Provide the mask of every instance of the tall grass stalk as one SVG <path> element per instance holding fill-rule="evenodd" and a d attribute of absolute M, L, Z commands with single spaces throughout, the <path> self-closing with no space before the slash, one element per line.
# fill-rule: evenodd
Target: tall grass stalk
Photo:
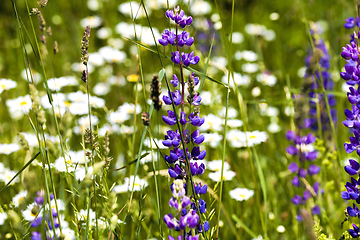
<path fill-rule="evenodd" d="M 224 178 L 223 180 L 224 167 L 226 148 L 226 139 L 227 129 L 228 113 L 229 101 L 230 89 L 227 89 L 226 98 L 226 105 L 225 120 L 223 138 L 223 144 L 222 161 L 221 174 L 219 199 L 218 204 L 218 217 L 217 222 L 216 239 L 218 239 L 219 233 L 219 225 L 221 213 L 222 191 L 223 193 L 223 184 Z M 231 25 L 230 36 L 230 44 L 228 58 L 229 65 L 228 72 L 228 77 L 227 82 L 228 86 L 230 83 L 231 73 L 232 69 L 231 66 L 232 66 L 231 62 L 232 58 L 232 39 L 233 27 L 234 17 L 235 1 L 233 0 L 232 3 Z"/>

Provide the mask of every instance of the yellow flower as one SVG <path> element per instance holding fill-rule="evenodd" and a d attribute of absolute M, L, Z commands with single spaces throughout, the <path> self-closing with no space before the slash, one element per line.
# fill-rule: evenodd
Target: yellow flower
<path fill-rule="evenodd" d="M 130 82 L 137 82 L 138 80 L 138 75 L 133 74 L 128 76 L 127 75 L 127 80 Z"/>

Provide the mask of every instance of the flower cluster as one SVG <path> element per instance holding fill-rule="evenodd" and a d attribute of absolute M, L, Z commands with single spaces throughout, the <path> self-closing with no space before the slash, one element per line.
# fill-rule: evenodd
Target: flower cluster
<path fill-rule="evenodd" d="M 189 47 L 193 44 L 194 38 L 190 36 L 188 32 L 184 31 L 180 33 L 178 31 L 178 25 L 182 28 L 191 25 L 193 20 L 191 16 L 186 17 L 184 11 L 179 9 L 179 5 L 172 10 L 167 10 L 166 17 L 174 21 L 176 25 L 176 31 L 175 33 L 170 30 L 165 30 L 162 34 L 162 39 L 158 40 L 161 45 L 165 46 L 169 44 L 177 47 L 177 51 L 171 53 L 171 60 L 176 64 L 188 66 L 191 64 L 196 65 L 200 60 L 199 56 L 194 56 L 194 52 L 188 53 L 180 52 L 179 48 L 185 46 L 185 45 Z"/>
<path fill-rule="evenodd" d="M 330 131 L 330 120 L 328 114 L 326 110 L 326 104 L 324 96 L 322 93 L 317 93 L 320 88 L 319 83 L 325 91 L 331 91 L 334 84 L 332 80 L 331 75 L 329 72 L 330 64 L 330 58 L 327 47 L 324 42 L 319 36 L 321 29 L 319 30 L 311 30 L 312 40 L 314 44 L 314 48 L 310 50 L 308 55 L 306 58 L 306 72 L 304 77 L 305 79 L 310 78 L 311 82 L 309 91 L 310 103 L 309 101 L 310 108 L 309 112 L 310 118 L 309 117 L 310 130 L 317 131 L 320 124 L 318 121 L 319 119 L 321 122 L 322 131 Z M 333 108 L 335 106 L 336 102 L 334 95 L 330 93 L 326 93 L 328 97 L 328 102 L 329 106 Z M 336 121 L 336 109 L 330 109 L 331 120 L 334 122 Z M 319 113 L 320 119 L 317 118 Z M 320 110 L 320 113 L 316 112 Z"/>
<path fill-rule="evenodd" d="M 315 136 L 310 133 L 306 136 L 302 137 L 297 135 L 292 131 L 287 131 L 286 138 L 294 143 L 294 145 L 290 145 L 286 150 L 290 155 L 298 157 L 300 163 L 292 162 L 288 167 L 289 171 L 296 174 L 292 180 L 292 184 L 296 187 L 301 191 L 301 195 L 297 194 L 292 198 L 292 202 L 296 205 L 306 205 L 307 200 L 318 195 L 320 189 L 319 187 L 319 183 L 315 181 L 313 185 L 306 185 L 301 182 L 309 182 L 311 176 L 315 175 L 320 172 L 320 167 L 312 163 L 317 157 L 317 152 L 312 145 L 316 140 Z M 318 205 L 314 205 L 311 210 L 312 215 L 320 215 L 320 208 Z M 300 221 L 302 220 L 301 214 L 298 214 L 296 218 Z"/>
<path fill-rule="evenodd" d="M 44 198 L 45 192 L 43 191 L 39 191 L 36 198 L 35 199 L 34 203 L 30 205 L 31 209 L 29 209 L 30 211 L 30 215 L 28 216 L 26 220 L 30 221 L 30 227 L 33 228 L 41 227 L 43 219 L 44 203 L 45 203 Z M 56 231 L 54 232 L 58 232 L 59 225 L 58 218 L 58 214 L 55 207 L 50 210 L 51 211 L 47 210 L 52 216 L 54 222 L 53 226 L 50 218 L 52 217 L 47 213 L 45 213 L 45 221 L 46 225 L 50 232 L 46 232 L 46 239 L 53 239 L 52 237 L 53 227 L 54 227 Z M 42 235 L 41 232 L 35 231 L 34 230 L 31 234 L 31 239 L 34 240 L 38 240 L 42 239 Z M 52 193 L 50 196 L 50 200 L 54 200 L 54 196 Z M 45 209 L 49 209 L 46 207 L 45 205 Z"/>
<path fill-rule="evenodd" d="M 185 195 L 186 193 L 185 189 L 186 185 L 182 182 L 184 180 L 176 179 L 172 185 L 171 188 L 173 195 L 169 202 L 170 207 L 174 208 L 176 212 L 175 216 L 170 213 L 165 215 L 163 219 L 169 229 L 174 229 L 181 232 L 189 240 L 195 240 L 199 239 L 199 234 L 192 235 L 192 230 L 195 230 L 196 233 L 209 230 L 209 224 L 206 220 L 202 225 L 198 213 L 199 212 L 202 214 L 206 212 L 206 202 L 200 198 L 198 204 L 198 208 L 196 205 L 189 197 Z M 206 193 L 206 185 L 202 187 L 200 183 L 195 189 L 196 193 L 202 194 Z M 169 236 L 169 240 L 175 240 L 175 237 Z M 178 235 L 177 239 L 185 239 Z M 188 227 L 189 232 L 185 232 L 187 227 Z M 179 219 L 175 218 L 179 216 Z"/>
<path fill-rule="evenodd" d="M 359 86 L 360 75 L 358 41 L 359 33 L 354 32 L 353 36 L 349 44 L 342 49 L 341 56 L 348 62 L 345 66 L 345 72 L 341 72 L 341 77 L 346 81 L 348 85 L 355 86 L 349 88 L 349 92 L 347 94 L 349 102 L 352 104 L 352 110 L 346 109 L 345 112 L 346 120 L 342 123 L 351 130 L 353 136 L 349 137 L 351 143 L 345 143 L 344 145 L 345 151 L 349 154 L 355 150 L 360 157 L 360 125 L 359 94 L 360 90 L 354 88 L 357 83 Z M 357 181 L 354 177 L 351 177 L 351 181 L 345 184 L 346 191 L 341 192 L 341 197 L 345 200 L 355 200 L 358 205 L 360 202 L 360 194 L 359 190 L 360 182 L 360 177 Z M 350 159 L 349 161 L 350 165 L 345 166 L 345 171 L 351 176 L 355 176 L 359 175 L 360 165 L 357 161 Z M 348 206 L 347 211 L 349 217 L 360 217 L 360 211 L 354 202 L 352 207 Z M 347 28 L 352 28 L 360 25 L 358 16 L 356 19 L 352 18 L 345 19 L 346 23 L 343 25 Z M 360 235 L 360 230 L 358 226 L 353 223 L 353 229 L 349 229 L 349 234 L 354 238 L 358 238 Z"/>
<path fill-rule="evenodd" d="M 181 87 L 173 91 L 169 91 L 168 94 L 163 96 L 163 102 L 167 105 L 172 105 L 181 108 L 178 115 L 177 110 L 172 111 L 168 110 L 166 115 L 162 116 L 163 121 L 170 126 L 177 125 L 179 129 L 167 131 L 163 145 L 170 148 L 170 155 L 165 155 L 165 159 L 170 166 L 168 171 L 171 178 L 175 179 L 172 189 L 173 196 L 170 200 L 169 205 L 177 210 L 176 215 L 169 214 L 164 216 L 164 221 L 169 228 L 181 232 L 177 239 L 199 239 L 198 233 L 209 230 L 209 223 L 206 221 L 201 224 L 200 215 L 206 213 L 206 203 L 199 195 L 207 193 L 207 186 L 200 183 L 196 184 L 192 182 L 192 176 L 204 174 L 205 169 L 205 165 L 196 161 L 205 159 L 206 154 L 206 150 L 201 150 L 199 145 L 204 142 L 205 136 L 201 134 L 199 130 L 194 129 L 194 127 L 199 127 L 205 122 L 205 118 L 200 118 L 199 113 L 199 107 L 201 104 L 201 98 L 195 89 L 199 82 L 199 77 L 195 77 L 195 73 L 190 74 L 187 81 L 184 81 L 183 66 L 196 65 L 199 61 L 199 56 L 194 56 L 194 52 L 188 53 L 180 52 L 180 48 L 185 46 L 191 46 L 195 40 L 185 31 L 178 33 L 178 25 L 182 28 L 189 26 L 192 22 L 192 16 L 186 17 L 184 11 L 177 7 L 166 12 L 166 17 L 174 21 L 176 25 L 176 33 L 166 29 L 158 43 L 164 46 L 169 45 L 176 46 L 177 51 L 171 53 L 171 58 L 174 63 L 180 65 L 181 78 L 178 78 L 174 73 L 173 78 L 170 82 L 174 88 Z M 189 113 L 185 113 L 185 105 L 194 110 Z M 185 98 L 185 86 L 187 83 L 188 96 Z M 175 239 L 175 238 L 169 235 L 169 239 Z M 182 183 L 185 179 L 186 183 Z"/>

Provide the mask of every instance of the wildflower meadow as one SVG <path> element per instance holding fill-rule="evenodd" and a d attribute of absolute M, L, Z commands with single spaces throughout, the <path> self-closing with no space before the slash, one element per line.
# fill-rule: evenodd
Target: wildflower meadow
<path fill-rule="evenodd" d="M 0 239 L 62 240 L 91 239 L 238 240 L 348 240 L 360 237 L 360 25 L 360 3 L 356 1 L 317 0 L 313 1 L 183 0 L 1 0 L 0 8 Z"/>

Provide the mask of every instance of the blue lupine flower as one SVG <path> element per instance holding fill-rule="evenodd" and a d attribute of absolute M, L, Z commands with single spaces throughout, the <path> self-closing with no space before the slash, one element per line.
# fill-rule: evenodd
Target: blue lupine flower
<path fill-rule="evenodd" d="M 164 156 L 166 162 L 170 164 L 168 172 L 170 177 L 176 179 L 171 187 L 173 195 L 169 202 L 169 206 L 175 208 L 179 213 L 175 216 L 168 214 L 164 216 L 164 221 L 169 229 L 182 230 L 182 236 L 177 236 L 177 240 L 197 240 L 200 236 L 195 232 L 186 230 L 186 228 L 195 229 L 200 223 L 200 218 L 198 214 L 203 214 L 206 210 L 206 204 L 204 200 L 195 198 L 197 196 L 185 196 L 185 192 L 189 191 L 182 182 L 182 179 L 190 177 L 185 174 L 198 175 L 202 175 L 205 170 L 205 166 L 202 162 L 199 166 L 196 160 L 201 160 L 205 158 L 206 154 L 205 150 L 200 150 L 200 144 L 204 142 L 205 136 L 201 135 L 199 130 L 193 130 L 191 136 L 189 130 L 185 130 L 187 123 L 197 127 L 201 126 L 205 120 L 198 115 L 198 111 L 187 113 L 184 110 L 186 104 L 197 106 L 201 106 L 201 98 L 198 93 L 195 93 L 193 87 L 199 83 L 199 78 L 193 73 L 189 76 L 188 87 L 189 95 L 186 99 L 184 93 L 177 89 L 173 92 L 169 90 L 168 96 L 163 96 L 164 104 L 177 106 L 181 105 L 181 111 L 176 110 L 172 111 L 168 110 L 167 115 L 162 116 L 164 122 L 170 126 L 175 125 L 178 120 L 180 124 L 176 131 L 168 130 L 163 144 L 170 148 L 170 154 Z M 194 38 L 186 31 L 178 32 L 178 27 L 184 28 L 192 23 L 192 17 L 186 15 L 178 6 L 171 10 L 166 10 L 165 16 L 176 23 L 176 33 L 166 29 L 162 35 L 162 38 L 158 40 L 161 45 L 166 46 L 168 45 L 177 46 L 177 51 L 171 52 L 171 59 L 173 63 L 180 65 L 180 71 L 183 71 L 182 66 L 194 65 L 198 63 L 200 58 L 194 55 L 194 52 L 186 53 L 179 51 L 184 46 L 191 46 L 194 42 Z M 186 82 L 183 78 L 183 72 L 181 72 L 181 80 L 173 73 L 173 79 L 169 81 L 174 87 L 178 87 L 180 82 L 182 91 Z M 207 185 L 202 186 L 200 182 L 196 187 L 194 182 L 195 195 L 207 193 Z M 206 232 L 209 228 L 208 221 L 204 226 Z M 172 236 L 168 236 L 169 240 L 176 239 Z M 190 167 L 190 172 L 186 171 L 187 167 Z M 190 144 L 193 145 L 190 153 Z M 195 207 L 199 205 L 199 210 Z M 184 101 L 188 98 L 188 102 Z M 182 142 L 181 136 L 184 138 Z M 180 112 L 179 116 L 176 114 Z"/>

